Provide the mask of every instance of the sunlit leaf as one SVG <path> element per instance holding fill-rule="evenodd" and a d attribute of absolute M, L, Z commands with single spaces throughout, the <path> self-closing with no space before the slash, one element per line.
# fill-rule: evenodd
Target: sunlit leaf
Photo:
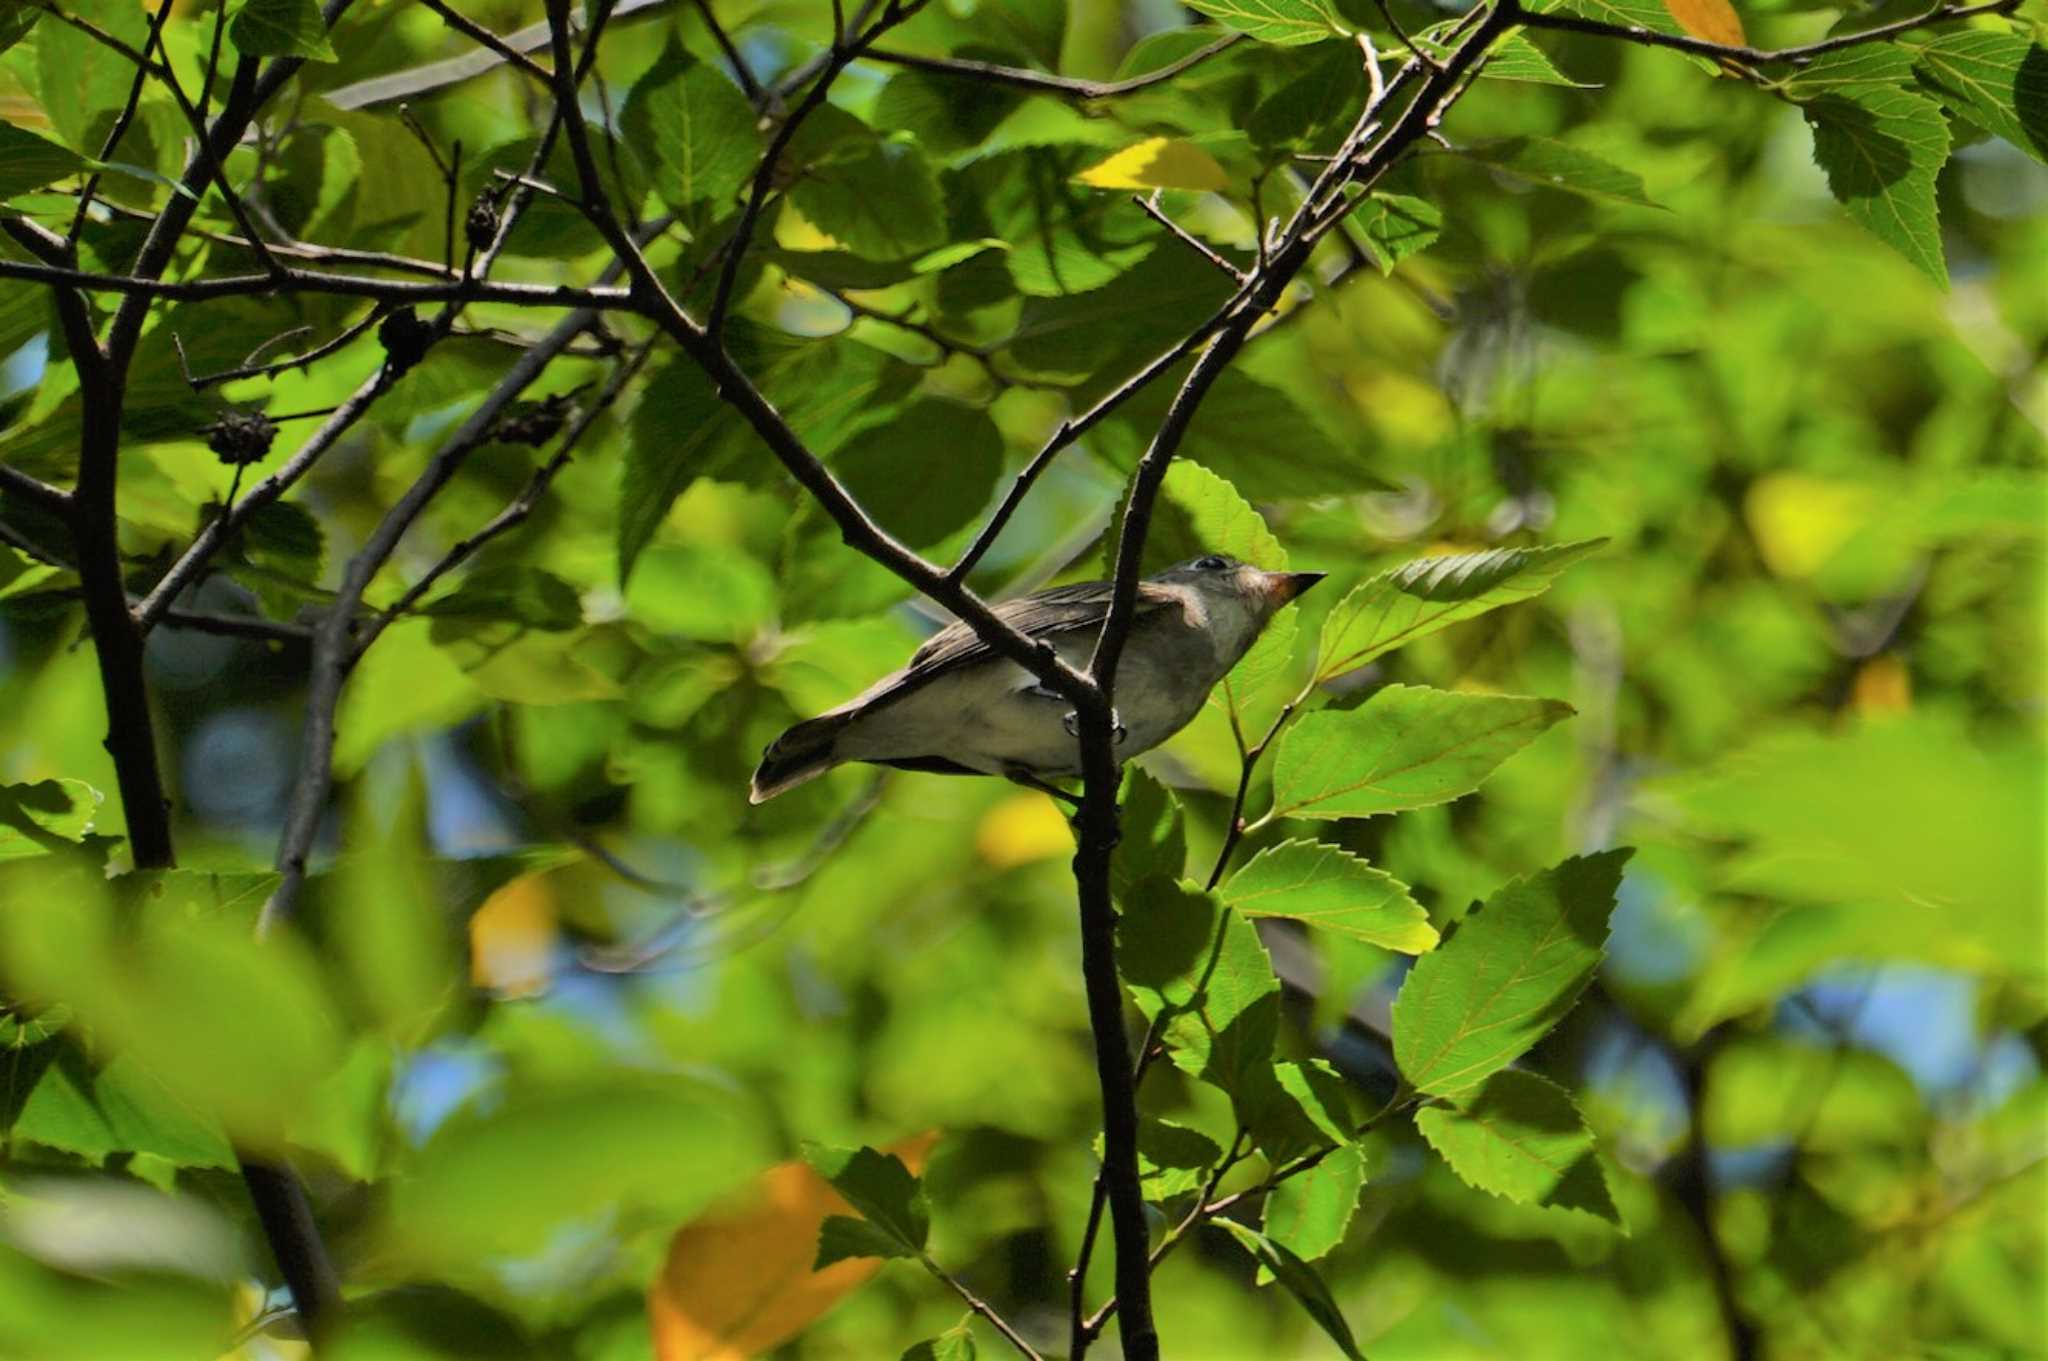
<path fill-rule="evenodd" d="M 1186 140 L 1153 137 L 1120 151 L 1076 174 L 1078 181 L 1099 189 L 1172 189 L 1202 191 L 1222 190 L 1228 186 L 1229 176 L 1208 152 Z"/>
<path fill-rule="evenodd" d="M 1602 957 L 1623 865 L 1632 852 L 1624 849 L 1567 859 L 1554 868 L 1508 884 L 1467 915 L 1438 949 L 1420 958 L 1403 983 L 1392 1012 L 1394 1048 L 1404 1080 L 1420 1091 L 1449 1095 L 1470 1088 L 1509 1063 L 1550 1030 L 1575 1003 Z"/>
<path fill-rule="evenodd" d="M 1913 64 L 1920 81 L 1935 92 L 1950 109 L 2041 161 L 2048 161 L 2048 48 L 2020 33 L 1974 29 L 1941 33 L 1916 51 Z"/>
<path fill-rule="evenodd" d="M 1513 696 L 1469 694 L 1399 685 L 1384 687 L 1356 710 L 1315 712 L 1297 721 L 1281 738 L 1274 765 L 1274 816 L 1321 818 L 1364 817 L 1445 802 L 1475 790 L 1505 760 L 1573 711 L 1561 701 Z"/>
<path fill-rule="evenodd" d="M 1268 1195 L 1261 1224 L 1266 1236 L 1309 1262 L 1324 1256 L 1343 1241 L 1366 1179 L 1366 1159 L 1362 1148 L 1348 1144 L 1336 1147 L 1312 1167 L 1284 1181 Z"/>
<path fill-rule="evenodd" d="M 1868 47 L 1820 56 L 1789 85 L 1813 132 L 1815 159 L 1826 173 L 1831 190 L 1850 216 L 1905 256 L 1938 284 L 1946 286 L 1948 278 L 1938 225 L 1935 178 L 1950 149 L 1949 132 L 1938 103 L 1887 80 L 1895 74 L 1910 78 L 1910 60 L 1902 53 L 1890 53 L 1891 60 L 1871 56 Z"/>
<path fill-rule="evenodd" d="M 1376 657 L 1457 622 L 1541 594 L 1566 567 L 1603 546 L 1606 540 L 1590 540 L 1528 549 L 1507 548 L 1417 559 L 1368 579 L 1345 596 L 1328 614 L 1318 646 L 1317 677 L 1324 680 L 1368 663 Z"/>
<path fill-rule="evenodd" d="M 1345 30 L 1329 0 L 1188 0 L 1192 7 L 1217 19 L 1225 25 L 1265 43 L 1291 45 L 1317 42 L 1341 35 Z"/>
<path fill-rule="evenodd" d="M 1340 933 L 1411 954 L 1426 951 L 1437 943 L 1437 934 L 1405 885 L 1343 849 L 1322 843 L 1294 839 L 1263 850 L 1222 885 L 1221 896 L 1230 907 L 1251 917 L 1272 916 L 1292 918 L 1318 929 Z"/>
<path fill-rule="evenodd" d="M 51 779 L 32 784 L 0 785 L 0 861 L 73 848 L 92 826 L 105 795 L 79 779 Z"/>

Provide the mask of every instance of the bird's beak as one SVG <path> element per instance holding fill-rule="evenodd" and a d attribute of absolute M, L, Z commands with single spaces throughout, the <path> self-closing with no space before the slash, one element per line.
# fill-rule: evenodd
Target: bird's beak
<path fill-rule="evenodd" d="M 1265 589 L 1275 608 L 1292 600 L 1322 580 L 1326 574 L 1317 572 L 1298 573 L 1268 573 L 1265 577 Z"/>

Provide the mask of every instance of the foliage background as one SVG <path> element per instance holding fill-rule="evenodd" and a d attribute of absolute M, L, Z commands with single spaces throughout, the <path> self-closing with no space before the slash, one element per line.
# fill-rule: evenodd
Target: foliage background
<path fill-rule="evenodd" d="M 2007 1357 L 2043 1351 L 2042 454 L 2048 411 L 2048 170 L 2025 148 L 1960 123 L 1936 188 L 1947 288 L 1838 209 L 1799 110 L 1675 54 L 1544 33 L 1534 41 L 1573 82 L 1483 79 L 1443 128 L 1454 147 L 1554 138 L 1640 178 L 1574 194 L 1432 147 L 1392 187 L 1441 209 L 1441 234 L 1387 275 L 1334 248 L 1203 411 L 1184 453 L 1248 498 L 1182 476 L 1160 538 L 1272 554 L 1334 578 L 1303 601 L 1298 650 L 1354 581 L 1423 553 L 1607 538 L 1542 596 L 1382 657 L 1336 701 L 1388 682 L 1564 698 L 1578 711 L 1505 764 L 1479 795 L 1327 832 L 1409 886 L 1441 928 L 1512 878 L 1605 845 L 1636 846 L 1596 986 L 1526 1064 L 1579 1093 L 1622 1224 L 1474 1193 L 1399 1119 L 1370 1136 L 1362 1201 L 1321 1270 L 1372 1357 Z M 301 1166 L 362 1308 L 345 1356 L 650 1356 L 645 1297 L 672 1235 L 808 1142 L 884 1146 L 943 1130 L 926 1166 L 934 1256 L 1027 1330 L 1059 1332 L 1100 1128 L 1074 945 L 1069 832 L 1049 801 L 995 782 L 846 771 L 757 809 L 742 791 L 764 742 L 895 665 L 933 624 L 900 583 L 849 553 L 679 355 L 658 346 L 534 510 L 379 640 L 348 686 L 303 942 L 245 946 L 298 760 L 305 646 L 158 627 L 147 655 L 184 867 L 154 879 L 141 913 L 47 848 L 54 837 L 118 859 L 122 822 L 72 576 L 0 546 L 0 838 L 9 983 L 0 1355 L 217 1355 L 273 1281 L 220 1129 Z M 890 529 L 944 557 L 1057 422 L 1208 313 L 1228 284 L 1127 199 L 1074 176 L 1151 134 L 1189 139 L 1224 182 L 1163 196 L 1174 218 L 1245 262 L 1252 179 L 1317 131 L 1289 98 L 1357 98 L 1355 48 L 1242 44 L 1164 85 L 1111 101 L 1028 96 L 872 61 L 852 66 L 745 276 L 731 344 L 804 435 Z M 384 104 L 342 111 L 320 93 L 467 49 L 423 6 L 355 6 L 275 117 L 268 162 L 230 168 L 292 236 L 439 259 L 445 192 L 427 152 Z M 513 354 L 499 335 L 444 341 L 196 589 L 193 608 L 299 618 Z M 668 280 L 689 280 L 749 175 L 759 134 L 698 9 L 671 5 L 620 23 L 596 63 L 623 128 L 608 173 L 680 221 L 649 253 Z M 232 480 L 195 431 L 221 408 L 179 381 L 174 331 L 195 371 L 228 366 L 287 326 L 325 338 L 366 313 L 362 299 L 302 295 L 161 305 L 139 355 L 121 471 L 122 551 L 146 586 Z M 887 44 L 1099 80 L 1149 69 L 1216 34 L 1175 4 L 934 3 Z M 1100 572 L 1099 539 L 1164 396 L 1106 424 L 1053 467 L 973 580 L 988 593 Z M 1156 1293 L 1171 1356 L 1326 1356 L 1330 1339 L 1213 1230 L 1162 1265 Z M 1294 1054 L 1322 1054 L 1382 1098 L 1397 954 L 1277 925 Z M 68 481 L 79 399 L 42 287 L 0 278 L 0 460 Z M 129 80 L 91 41 L 46 20 L 0 57 L 6 121 L 92 155 Z M 886 1356 L 960 1322 L 960 1301 L 912 1264 L 894 1263 L 783 1347 L 786 1357 Z M 504 68 L 410 101 L 437 146 L 465 145 L 464 203 L 493 167 L 524 164 L 547 105 Z M 471 458 L 370 592 L 381 607 L 517 494 L 549 452 L 499 441 Z M 1142 764 L 1177 791 L 1198 875 L 1218 847 L 1237 759 L 1219 709 Z M 537 203 L 498 277 L 589 280 L 609 254 L 567 207 Z M 746 64 L 776 74 L 829 36 L 824 5 L 718 5 Z M 224 389 L 280 413 L 332 405 L 382 362 L 369 333 L 309 369 Z M 1223 1096 L 1164 1067 L 1143 1093 L 1145 1112 L 1229 1134 Z M 113 159 L 164 176 L 183 164 L 178 113 L 158 94 Z M 1752 33 L 1790 43 L 1827 33 L 1831 8 L 1742 5 Z M 138 229 L 117 215 L 84 231 L 83 267 L 121 271 Z M 213 10 L 195 4 L 164 30 L 174 65 L 198 72 Z M 558 359 L 535 394 L 604 383 L 611 358 Z M 540 18 L 538 5 L 486 3 L 469 16 L 501 33 Z M 469 323 L 532 337 L 533 315 L 479 303 Z M 150 209 L 163 184 L 116 172 L 105 196 Z M 75 203 L 53 190 L 8 202 L 61 228 Z M 140 31 L 141 11 L 111 1 L 65 7 Z M 202 242 L 181 269 L 241 268 Z M 3 499 L 6 521 L 35 537 L 34 508 Z"/>

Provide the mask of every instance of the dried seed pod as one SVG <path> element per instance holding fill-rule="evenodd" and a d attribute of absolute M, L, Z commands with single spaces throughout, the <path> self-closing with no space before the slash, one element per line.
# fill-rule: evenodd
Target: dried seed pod
<path fill-rule="evenodd" d="M 434 338 L 432 326 L 420 320 L 412 307 L 408 305 L 396 309 L 385 318 L 378 328 L 378 338 L 387 355 L 387 363 L 394 378 L 407 372 L 424 358 Z"/>
<path fill-rule="evenodd" d="M 208 447 L 225 465 L 238 466 L 256 462 L 268 454 L 278 428 L 277 424 L 259 411 L 232 409 L 223 413 L 213 422 L 197 431 L 207 437 Z"/>
<path fill-rule="evenodd" d="M 562 428 L 576 393 L 572 391 L 553 395 L 536 402 L 516 402 L 493 430 L 493 438 L 500 442 L 523 444 L 536 448 L 553 438 Z"/>
<path fill-rule="evenodd" d="M 473 251 L 480 253 L 488 249 L 495 239 L 500 227 L 501 217 L 497 204 L 492 195 L 485 193 L 477 198 L 468 211 L 465 222 L 465 236 L 468 244 Z"/>

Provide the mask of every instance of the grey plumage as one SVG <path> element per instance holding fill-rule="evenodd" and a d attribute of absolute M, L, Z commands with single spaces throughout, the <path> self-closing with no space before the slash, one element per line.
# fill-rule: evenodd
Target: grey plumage
<path fill-rule="evenodd" d="M 1028 671 L 995 652 L 965 625 L 956 621 L 925 642 L 905 665 L 844 705 L 791 727 L 769 746 L 752 780 L 751 801 L 758 803 L 851 760 L 939 773 L 1054 777 L 1078 774 L 1080 752 L 1067 720 L 1072 706 L 1042 687 Z M 1272 573 L 1212 555 L 1185 563 L 1140 583 L 1138 605 L 1116 681 L 1121 755 L 1134 755 L 1164 741 L 1196 715 L 1210 690 L 1247 650 L 1274 613 L 1321 575 Z M 1048 641 L 1071 665 L 1086 666 L 1107 612 L 1111 583 L 1089 582 L 1050 589 L 999 604 L 993 611 L 1028 637 Z"/>

